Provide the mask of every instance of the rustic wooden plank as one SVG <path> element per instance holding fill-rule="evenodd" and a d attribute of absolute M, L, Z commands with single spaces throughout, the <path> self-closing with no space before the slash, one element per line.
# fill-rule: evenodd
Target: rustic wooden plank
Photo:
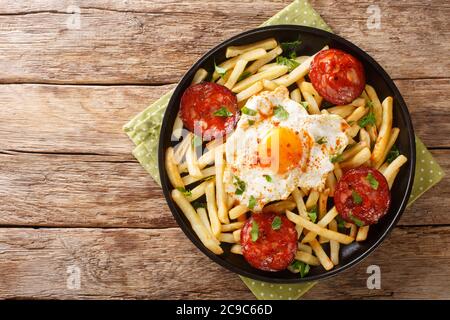
<path fill-rule="evenodd" d="M 90 1 L 77 1 L 81 11 L 80 29 L 71 29 L 73 16 L 66 13 L 71 1 L 49 1 L 39 0 L 31 4 L 19 2 L 4 4 L 0 10 L 0 82 L 103 83 L 175 83 L 196 59 L 210 48 L 233 35 L 250 28 L 256 27 L 292 1 L 276 1 L 218 1 L 211 5 L 199 0 L 185 1 L 181 4 L 174 0 L 120 2 L 116 1 L 97 1 L 94 7 Z M 386 0 L 376 2 L 381 11 L 381 26 L 380 30 L 367 28 L 368 8 L 374 2 L 350 0 L 343 1 L 327 0 L 311 1 L 317 10 L 337 33 L 359 45 L 380 62 L 394 78 L 425 78 L 448 77 L 450 62 L 446 58 L 450 42 L 449 23 L 450 7 L 443 1 L 412 1 L 396 3 Z"/>
<path fill-rule="evenodd" d="M 174 227 L 176 224 L 167 206 L 161 190 L 146 172 L 135 162 L 116 160 L 112 157 L 93 156 L 16 154 L 10 155 L 0 154 L 0 225 L 28 226 L 89 227 L 126 227 L 159 228 Z M 447 173 L 442 182 L 429 191 L 406 210 L 399 225 L 407 225 L 450 224 L 450 216 L 447 211 L 450 206 L 450 150 L 434 150 L 433 154 Z"/>
<path fill-rule="evenodd" d="M 186 298 L 193 299 L 253 299 L 252 295 L 237 276 L 216 265 L 192 245 L 179 229 L 150 230 L 112 229 L 107 230 L 93 229 L 16 229 L 2 228 L 0 232 L 0 270 L 2 277 L 0 284 L 0 298 L 143 298 L 174 299 Z M 449 298 L 450 246 L 449 227 L 397 229 L 377 251 L 356 267 L 338 276 L 320 283 L 305 296 L 310 299 L 369 298 Z M 366 286 L 366 267 L 375 264 L 381 267 L 381 290 L 368 290 Z M 70 290 L 67 286 L 70 270 L 80 270 L 80 288 Z"/>
<path fill-rule="evenodd" d="M 0 126 L 0 150 L 18 150 L 36 152 L 100 153 L 105 154 L 123 155 L 125 159 L 129 159 L 133 145 L 121 130 L 122 126 L 136 114 L 174 86 L 70 86 L 48 85 L 0 85 L 0 104 L 5 107 L 0 109 L 0 119 L 5 125 Z M 439 80 L 400 80 L 396 81 L 409 107 L 417 134 L 428 147 L 450 147 L 450 124 L 448 112 L 448 102 L 450 98 L 450 80 L 443 79 Z M 433 123 L 433 130 L 430 129 L 429 123 Z"/>

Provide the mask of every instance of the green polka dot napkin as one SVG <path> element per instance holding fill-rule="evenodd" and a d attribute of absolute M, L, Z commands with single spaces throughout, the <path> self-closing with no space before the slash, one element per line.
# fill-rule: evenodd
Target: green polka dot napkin
<path fill-rule="evenodd" d="M 157 148 L 161 123 L 166 107 L 170 99 L 172 92 L 171 90 L 139 114 L 124 126 L 124 130 L 136 146 L 132 153 L 149 174 L 153 177 L 156 182 L 160 184 L 157 162 Z M 421 141 L 416 136 L 416 144 L 417 160 L 415 180 L 409 203 L 410 204 L 430 188 L 441 180 L 444 174 L 443 171 Z M 296 0 L 264 23 L 263 26 L 279 24 L 294 24 L 310 26 L 326 30 L 331 32 L 331 30 L 309 3 L 307 0 Z M 290 300 L 299 298 L 316 284 L 316 282 L 312 282 L 301 284 L 273 284 L 242 277 L 241 278 L 258 299 L 277 299 Z"/>

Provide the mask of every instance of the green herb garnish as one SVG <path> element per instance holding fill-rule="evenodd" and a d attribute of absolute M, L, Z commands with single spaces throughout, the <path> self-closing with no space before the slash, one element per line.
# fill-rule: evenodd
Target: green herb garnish
<path fill-rule="evenodd" d="M 369 172 L 369 173 L 366 178 L 370 185 L 371 185 L 372 189 L 377 190 L 379 185 L 379 183 L 372 174 L 372 173 Z"/>
<path fill-rule="evenodd" d="M 254 196 L 252 194 L 249 199 L 248 207 L 249 209 L 253 209 L 254 208 L 256 204 L 256 200 Z"/>
<path fill-rule="evenodd" d="M 280 216 L 277 216 L 273 219 L 272 224 L 272 229 L 274 230 L 278 230 L 280 229 L 282 224 L 282 220 L 281 220 Z"/>
<path fill-rule="evenodd" d="M 192 192 L 191 191 L 186 189 L 183 187 L 177 187 L 176 189 L 182 193 L 183 193 L 183 195 L 188 197 L 192 196 Z"/>
<path fill-rule="evenodd" d="M 327 143 L 327 141 L 326 137 L 320 137 L 320 138 L 316 140 L 316 143 L 320 145 L 323 144 Z"/>
<path fill-rule="evenodd" d="M 339 216 L 338 216 L 334 219 L 336 219 L 338 226 L 339 229 L 345 229 L 345 220 L 344 220 Z"/>
<path fill-rule="evenodd" d="M 296 57 L 296 51 L 301 44 L 303 42 L 299 40 L 295 40 L 297 41 L 288 42 L 284 42 L 280 44 L 280 45 L 282 49 L 285 54 L 286 55 L 292 58 L 292 57 Z"/>
<path fill-rule="evenodd" d="M 206 203 L 199 202 L 195 201 L 194 203 L 193 201 L 193 206 L 195 209 L 202 208 L 206 208 Z"/>
<path fill-rule="evenodd" d="M 390 163 L 396 159 L 400 154 L 400 152 L 395 144 L 390 150 L 387 155 L 386 161 L 389 163 Z"/>
<path fill-rule="evenodd" d="M 375 119 L 375 115 L 372 113 L 374 112 L 369 112 L 368 114 L 358 121 L 358 125 L 362 128 L 366 127 L 368 125 L 375 125 L 376 120 Z"/>
<path fill-rule="evenodd" d="M 267 182 L 272 182 L 272 177 L 269 175 L 263 175 Z"/>
<path fill-rule="evenodd" d="M 237 81 L 238 82 L 243 80 L 249 77 L 250 75 L 251 77 L 251 73 L 248 71 L 244 71 L 239 77 Z"/>
<path fill-rule="evenodd" d="M 311 221 L 311 222 L 315 223 L 317 219 L 317 206 L 313 206 L 315 207 L 312 207 L 311 211 L 310 211 L 307 213 Z"/>
<path fill-rule="evenodd" d="M 213 114 L 214 116 L 227 117 L 233 116 L 233 113 L 228 110 L 225 106 L 222 106 L 220 109 L 216 110 Z"/>
<path fill-rule="evenodd" d="M 309 106 L 308 102 L 304 101 L 300 102 L 300 104 L 308 111 Z"/>
<path fill-rule="evenodd" d="M 250 120 L 249 118 L 248 123 L 249 127 L 250 126 L 254 124 L 256 122 L 254 120 Z"/>
<path fill-rule="evenodd" d="M 255 116 L 257 113 L 257 111 L 252 109 L 250 109 L 245 106 L 242 109 L 241 107 L 241 112 L 244 114 L 251 116 Z"/>
<path fill-rule="evenodd" d="M 354 203 L 357 204 L 361 204 L 362 202 L 362 198 L 359 193 L 354 190 L 352 190 L 352 198 Z"/>
<path fill-rule="evenodd" d="M 227 71 L 226 69 L 221 67 L 217 66 L 215 62 L 214 63 L 215 72 L 217 72 L 222 79 L 225 75 Z"/>
<path fill-rule="evenodd" d="M 373 108 L 373 101 L 369 100 L 366 102 L 366 106 L 370 108 Z"/>
<path fill-rule="evenodd" d="M 338 163 L 343 161 L 343 157 L 342 154 L 341 154 L 334 156 L 329 160 L 333 163 Z"/>
<path fill-rule="evenodd" d="M 354 217 L 350 212 L 349 217 L 353 222 L 353 223 L 359 227 L 361 227 L 365 225 L 361 220 L 355 217 Z"/>
<path fill-rule="evenodd" d="M 254 219 L 252 223 L 252 228 L 250 232 L 251 236 L 253 242 L 256 242 L 259 236 L 259 227 L 256 221 Z"/>
<path fill-rule="evenodd" d="M 279 105 L 274 108 L 274 113 L 276 117 L 280 120 L 286 120 L 288 118 L 289 114 L 284 108 L 284 107 Z"/>
<path fill-rule="evenodd" d="M 288 71 L 290 72 L 300 65 L 297 61 L 292 59 L 281 56 L 278 56 L 276 59 L 276 63 L 280 65 L 284 65 L 288 67 Z"/>
<path fill-rule="evenodd" d="M 296 260 L 293 262 L 292 262 L 288 269 L 295 273 L 299 273 L 301 278 L 302 278 L 308 274 L 310 270 L 310 266 L 307 264 L 303 262 Z"/>
<path fill-rule="evenodd" d="M 233 175 L 234 182 L 233 183 L 236 187 L 236 192 L 235 190 L 236 195 L 242 195 L 244 192 L 246 188 L 246 183 L 237 177 L 238 176 Z"/>

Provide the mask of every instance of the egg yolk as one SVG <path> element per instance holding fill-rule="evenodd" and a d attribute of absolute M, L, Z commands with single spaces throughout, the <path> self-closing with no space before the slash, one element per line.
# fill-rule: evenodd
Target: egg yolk
<path fill-rule="evenodd" d="M 264 138 L 258 146 L 258 155 L 259 165 L 263 167 L 270 167 L 273 172 L 276 173 L 282 174 L 295 167 L 299 166 L 302 158 L 302 144 L 297 134 L 289 128 L 281 127 L 270 130 L 269 132 Z"/>

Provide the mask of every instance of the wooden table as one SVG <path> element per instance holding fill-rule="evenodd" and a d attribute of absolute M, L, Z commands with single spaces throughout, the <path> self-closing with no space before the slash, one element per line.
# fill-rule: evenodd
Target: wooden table
<path fill-rule="evenodd" d="M 175 85 L 182 75 L 199 56 L 224 39 L 258 25 L 287 5 L 290 1 L 182 1 L 169 0 L 147 1 L 83 1 L 36 0 L 3 2 L 0 11 L 0 298 L 208 298 L 253 299 L 253 295 L 235 274 L 226 271 L 201 254 L 180 230 L 171 215 L 159 188 L 131 155 L 132 144 L 120 129 L 125 122 Z M 450 90 L 450 7 L 447 1 L 377 1 L 382 14 L 380 30 L 369 30 L 366 24 L 368 7 L 373 1 L 346 1 L 316 0 L 313 5 L 334 31 L 358 45 L 380 62 L 395 80 L 411 111 L 415 129 L 447 173 L 443 181 L 406 210 L 398 226 L 378 250 L 356 267 L 339 276 L 322 282 L 304 296 L 309 299 L 364 298 L 450 298 L 450 121 L 449 112 Z M 381 290 L 368 290 L 366 267 L 373 264 L 381 266 Z M 80 8 L 81 15 L 67 13 L 78 9 L 68 6 L 74 3 Z M 75 274 L 81 274 L 79 286 L 73 280 Z"/>

